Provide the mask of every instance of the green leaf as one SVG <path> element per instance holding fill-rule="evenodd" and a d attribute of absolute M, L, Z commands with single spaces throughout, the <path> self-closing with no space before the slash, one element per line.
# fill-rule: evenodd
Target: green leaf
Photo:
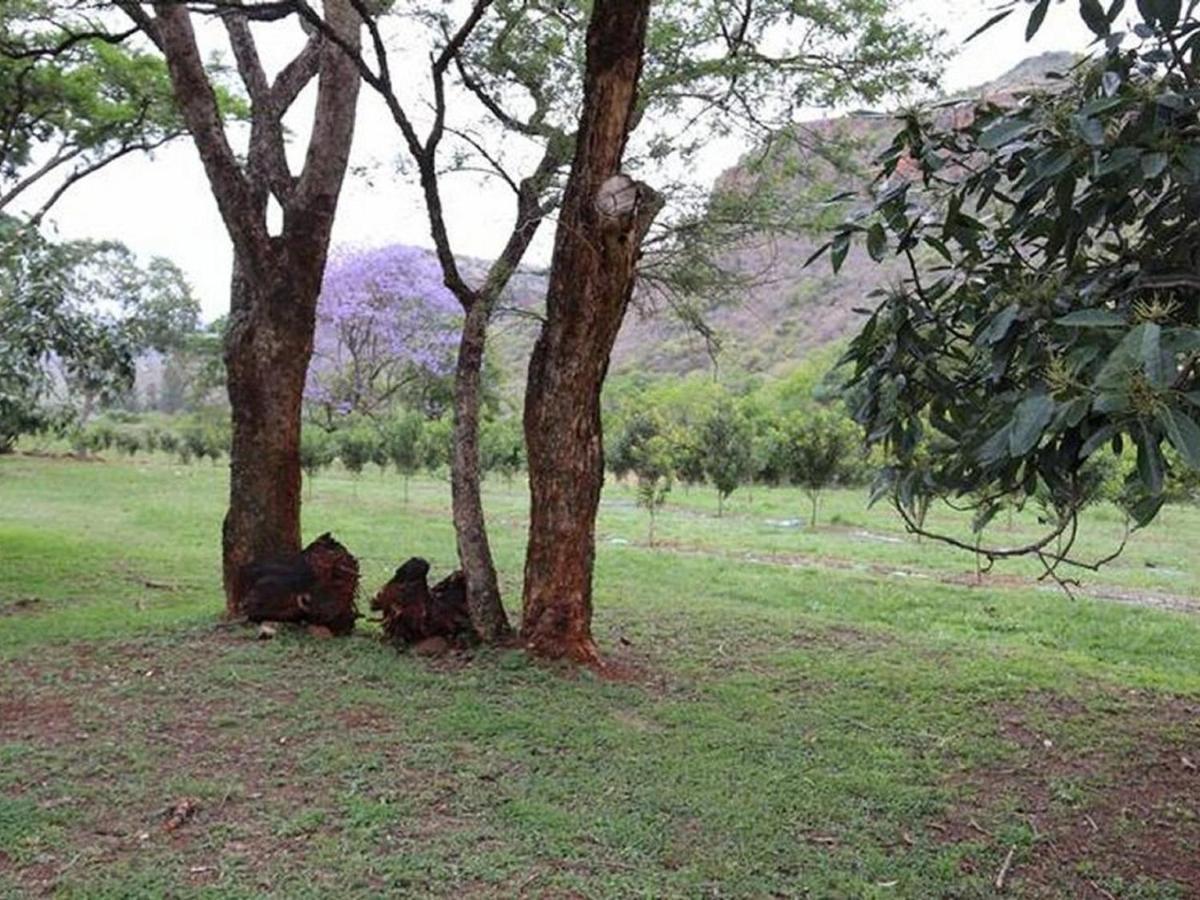
<path fill-rule="evenodd" d="M 1140 345 L 1140 356 L 1147 377 L 1154 385 L 1165 386 L 1167 379 L 1167 362 L 1164 358 L 1161 347 L 1161 327 L 1156 323 L 1150 322 L 1138 327 L 1142 333 Z"/>
<path fill-rule="evenodd" d="M 1139 162 L 1142 154 L 1137 148 L 1129 147 L 1119 147 L 1104 156 L 1096 155 L 1096 163 L 1093 169 L 1094 176 L 1098 178 L 1125 169 Z"/>
<path fill-rule="evenodd" d="M 1084 141 L 1093 146 L 1103 146 L 1105 142 L 1105 131 L 1103 123 L 1094 118 L 1078 115 L 1072 117 L 1077 132 Z"/>
<path fill-rule="evenodd" d="M 836 274 L 839 271 L 847 256 L 850 246 L 850 235 L 846 232 L 841 232 L 834 237 L 831 243 L 831 258 L 833 270 Z"/>
<path fill-rule="evenodd" d="M 1003 309 L 992 318 L 987 328 L 981 333 L 980 338 L 986 345 L 995 345 L 1004 339 L 1007 335 L 1020 310 L 1020 306 L 1014 303 Z"/>
<path fill-rule="evenodd" d="M 1181 411 L 1167 406 L 1158 416 L 1165 429 L 1171 443 L 1185 463 L 1192 469 L 1200 469 L 1200 428 L 1193 419 Z"/>
<path fill-rule="evenodd" d="M 1081 106 L 1078 114 L 1087 118 L 1119 106 L 1125 102 L 1123 98 L 1115 96 L 1095 98 Z M 1115 75 L 1115 73 L 1108 72 L 1104 75 Z"/>
<path fill-rule="evenodd" d="M 1161 493 L 1164 479 L 1165 463 L 1158 442 L 1151 434 L 1144 424 L 1136 433 L 1136 437 L 1138 449 L 1137 456 L 1137 470 L 1142 483 L 1149 495 L 1157 495 Z"/>
<path fill-rule="evenodd" d="M 868 252 L 872 259 L 877 262 L 882 261 L 887 249 L 887 241 L 886 234 L 881 223 L 874 223 L 867 232 L 867 246 Z"/>
<path fill-rule="evenodd" d="M 1011 424 L 1006 424 L 981 445 L 977 452 L 978 459 L 985 464 L 991 464 L 999 461 L 1007 456 L 1011 430 Z"/>
<path fill-rule="evenodd" d="M 1080 15 L 1087 27 L 1095 34 L 1100 37 L 1104 37 L 1109 33 L 1110 25 L 1106 14 L 1098 0 L 1080 0 Z"/>
<path fill-rule="evenodd" d="M 968 43 L 1010 15 L 1015 9 L 1009 8 L 994 15 L 990 18 L 967 37 L 963 44 Z"/>
<path fill-rule="evenodd" d="M 1033 127 L 1032 123 L 1024 119 L 1012 118 L 1004 118 L 988 126 L 981 134 L 978 141 L 980 148 L 986 150 L 996 150 L 1028 132 Z"/>
<path fill-rule="evenodd" d="M 1159 23 L 1164 30 L 1169 30 L 1175 28 L 1179 21 L 1181 10 L 1182 0 L 1154 0 L 1154 5 Z"/>
<path fill-rule="evenodd" d="M 1085 441 L 1080 450 L 1078 455 L 1080 460 L 1084 460 L 1088 458 L 1098 449 L 1112 438 L 1117 430 L 1117 426 L 1113 424 L 1106 424 L 1097 430 Z"/>
<path fill-rule="evenodd" d="M 1165 495 L 1143 497 L 1128 510 L 1138 527 L 1145 527 L 1154 519 L 1165 503 Z"/>
<path fill-rule="evenodd" d="M 1025 398 L 1017 407 L 1010 425 L 1009 446 L 1009 454 L 1014 458 L 1022 457 L 1036 446 L 1043 432 L 1052 419 L 1055 411 L 1055 402 L 1049 395 L 1040 394 Z"/>
<path fill-rule="evenodd" d="M 1103 309 L 1082 309 L 1074 311 L 1056 319 L 1056 324 L 1069 327 L 1080 327 L 1113 328 L 1126 327 L 1128 323 L 1124 317 L 1112 311 Z"/>
<path fill-rule="evenodd" d="M 1040 28 L 1045 18 L 1049 5 L 1050 0 L 1038 0 L 1037 4 L 1033 10 L 1027 23 L 1025 34 L 1025 38 L 1027 42 L 1033 38 Z"/>
<path fill-rule="evenodd" d="M 1141 157 L 1141 169 L 1146 178 L 1154 178 L 1160 175 L 1166 169 L 1168 162 L 1168 154 L 1161 152 L 1144 153 Z"/>

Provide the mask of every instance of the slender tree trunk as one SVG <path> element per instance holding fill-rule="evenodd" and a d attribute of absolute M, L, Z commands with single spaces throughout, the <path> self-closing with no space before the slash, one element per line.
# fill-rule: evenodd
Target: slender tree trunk
<path fill-rule="evenodd" d="M 611 351 L 632 291 L 641 242 L 662 202 L 650 188 L 618 175 L 627 135 L 633 121 L 650 0 L 596 0 L 589 25 L 583 107 L 572 170 L 564 193 L 547 296 L 547 316 L 531 357 L 524 416 L 531 496 L 531 520 L 525 567 L 522 637 L 531 653 L 586 663 L 600 662 L 591 632 L 595 521 L 603 478 L 600 395 Z"/>
<path fill-rule="evenodd" d="M 464 319 L 455 373 L 453 457 L 451 467 L 452 505 L 459 560 L 466 579 L 468 605 L 473 625 L 480 638 L 487 643 L 496 643 L 511 636 L 511 628 L 502 604 L 496 571 L 489 544 L 481 495 L 479 440 L 480 413 L 482 401 L 482 368 L 490 306 L 481 296 L 471 304 Z"/>

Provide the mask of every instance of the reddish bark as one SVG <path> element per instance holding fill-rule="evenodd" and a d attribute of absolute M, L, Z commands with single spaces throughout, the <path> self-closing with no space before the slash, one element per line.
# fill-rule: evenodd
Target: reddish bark
<path fill-rule="evenodd" d="M 326 628 L 329 635 L 345 635 L 351 632 L 359 615 L 356 604 L 359 581 L 358 561 L 327 532 L 315 540 L 299 554 L 274 558 L 245 566 L 239 575 L 243 588 L 243 610 L 249 619 L 256 622 L 269 621 L 302 623 Z"/>
<path fill-rule="evenodd" d="M 269 82 L 244 16 L 230 9 L 223 14 L 239 73 L 251 102 L 251 132 L 248 159 L 241 163 L 229 144 L 213 87 L 204 68 L 187 7 L 178 3 L 155 2 L 152 16 L 135 0 L 119 0 L 119 5 L 159 47 L 166 59 L 176 100 L 191 133 L 234 248 L 235 268 L 225 355 L 233 423 L 229 508 L 223 528 L 223 563 L 227 613 L 238 614 L 243 588 L 239 574 L 247 563 L 297 552 L 300 539 L 300 401 L 312 344 L 316 307 L 332 226 L 352 142 L 359 73 L 337 44 L 316 31 L 301 52 Z M 287 167 L 282 119 L 301 91 L 315 76 L 318 85 L 312 129 L 302 171 L 294 176 Z M 327 0 L 324 6 L 325 23 L 345 46 L 358 47 L 361 23 L 349 0 Z M 273 196 L 284 212 L 281 234 L 272 236 L 267 225 L 268 199 Z"/>
<path fill-rule="evenodd" d="M 447 647 L 471 642 L 476 639 L 467 604 L 468 596 L 465 576 L 461 571 L 452 574 L 430 589 L 427 582 L 429 565 L 426 560 L 414 557 L 397 569 L 393 577 L 378 593 L 372 601 L 371 608 L 381 612 L 384 634 L 395 645 L 415 645 L 433 639 L 445 640 Z"/>
<path fill-rule="evenodd" d="M 603 478 L 600 394 L 613 345 L 632 292 L 641 242 L 662 201 L 647 186 L 629 181 L 630 207 L 599 209 L 600 188 L 619 172 L 627 135 L 633 124 L 650 0 L 596 0 L 588 30 L 584 100 L 573 165 L 564 196 L 552 262 L 545 321 L 531 357 L 524 415 L 531 493 L 531 521 L 525 567 L 523 641 L 537 655 L 594 664 L 600 661 L 591 633 L 595 519 Z"/>

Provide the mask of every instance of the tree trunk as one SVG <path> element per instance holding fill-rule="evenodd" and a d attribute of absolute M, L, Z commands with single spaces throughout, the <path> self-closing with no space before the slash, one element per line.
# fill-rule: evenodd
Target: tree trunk
<path fill-rule="evenodd" d="M 626 139 L 633 120 L 650 0 L 596 0 L 589 25 L 583 107 L 574 161 L 563 199 L 552 262 L 545 321 L 531 357 L 524 415 L 531 495 L 531 519 L 525 567 L 522 637 L 528 649 L 538 655 L 595 664 L 600 660 L 591 633 L 595 520 L 603 478 L 600 394 L 613 345 L 631 295 L 641 242 L 662 202 L 651 189 L 618 175 Z"/>
<path fill-rule="evenodd" d="M 473 626 L 481 639 L 487 643 L 496 643 L 509 637 L 512 631 L 501 601 L 496 571 L 488 540 L 480 487 L 479 427 L 482 396 L 482 367 L 490 305 L 479 296 L 467 310 L 463 325 L 455 371 L 453 456 L 451 468 L 452 504 L 459 560 L 466 579 L 467 601 Z"/>
<path fill-rule="evenodd" d="M 238 576 L 242 566 L 252 561 L 297 553 L 301 550 L 300 518 L 302 477 L 299 453 L 302 392 L 313 340 L 313 317 L 301 315 L 271 315 L 282 303 L 295 302 L 299 310 L 316 304 L 316 297 L 295 297 L 285 275 L 277 276 L 274 284 L 254 285 L 239 271 L 234 271 L 232 315 L 225 345 L 228 392 L 232 415 L 229 507 L 223 524 L 223 567 L 227 614 L 238 615 L 242 592 Z"/>
<path fill-rule="evenodd" d="M 165 55 L 178 108 L 191 133 L 234 248 L 235 266 L 225 355 L 232 422 L 230 505 L 223 527 L 223 576 L 227 612 L 238 614 L 241 602 L 240 568 L 249 561 L 300 551 L 301 479 L 299 451 L 301 400 L 315 324 L 315 312 L 334 218 L 350 152 L 360 80 L 356 66 L 334 42 L 312 33 L 305 48 L 270 81 L 264 71 L 247 21 L 231 9 L 225 20 L 238 71 L 251 102 L 250 141 L 245 161 L 235 154 L 224 128 L 224 117 L 198 45 L 187 6 L 175 3 L 155 2 L 153 16 L 135 0 L 119 0 L 118 4 Z M 285 114 L 315 76 L 317 84 L 312 126 L 301 172 L 294 176 L 288 166 L 283 124 Z M 349 0 L 329 0 L 323 5 L 326 24 L 347 47 L 357 48 L 362 23 Z M 268 196 L 273 195 L 283 209 L 281 233 L 272 237 L 267 221 Z"/>

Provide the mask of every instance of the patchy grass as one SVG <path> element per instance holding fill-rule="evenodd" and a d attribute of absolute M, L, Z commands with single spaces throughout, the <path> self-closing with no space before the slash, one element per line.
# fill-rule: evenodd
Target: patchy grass
<path fill-rule="evenodd" d="M 0 460 L 0 894 L 80 896 L 641 896 L 988 897 L 1011 849 L 1006 894 L 1035 897 L 1189 897 L 1200 893 L 1200 619 L 1193 615 L 1040 590 L 1018 569 L 971 588 L 939 580 L 972 570 L 971 559 L 903 538 L 894 523 L 847 492 L 825 504 L 840 523 L 815 530 L 766 524 L 803 505 L 797 493 L 756 491 L 719 521 L 707 492 L 678 493 L 659 523 L 667 548 L 641 547 L 645 518 L 620 487 L 607 493 L 600 524 L 595 630 L 603 646 L 635 676 L 619 683 L 529 662 L 520 652 L 493 652 L 429 662 L 383 648 L 372 625 L 347 640 L 315 641 L 288 631 L 268 644 L 214 620 L 220 605 L 217 548 L 225 485 L 222 469 L 151 463 L 92 465 L 17 458 Z M 397 479 L 368 474 L 356 481 L 334 474 L 318 479 L 306 511 L 306 535 L 331 529 L 363 559 L 365 589 L 373 590 L 405 556 L 426 555 L 439 575 L 453 564 L 447 488 L 436 481 L 415 482 L 406 506 Z M 1166 519 L 1136 540 L 1122 568 L 1103 575 L 1091 588 L 1190 597 L 1198 568 L 1182 544 L 1200 522 L 1193 510 L 1168 510 Z M 503 584 L 512 598 L 519 588 L 525 495 L 497 483 L 487 493 Z M 1086 538 L 1099 548 L 1121 523 L 1099 509 Z M 171 810 L 188 799 L 196 813 L 167 831 Z"/>

